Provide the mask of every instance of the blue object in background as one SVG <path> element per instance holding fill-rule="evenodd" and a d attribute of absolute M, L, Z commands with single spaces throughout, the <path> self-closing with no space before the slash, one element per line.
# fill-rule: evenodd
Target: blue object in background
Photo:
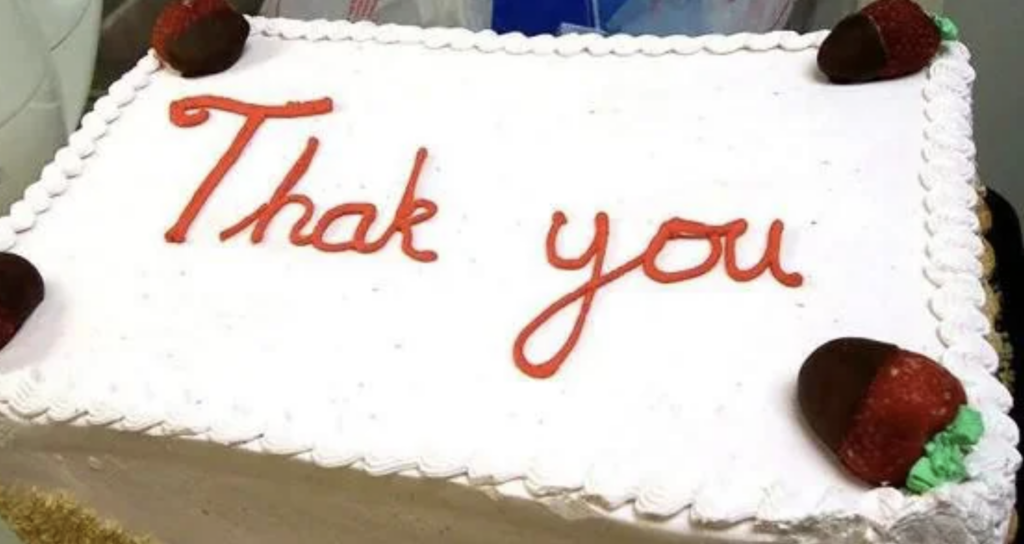
<path fill-rule="evenodd" d="M 709 26 L 704 7 L 715 3 L 702 0 L 627 0 L 620 3 L 620 7 L 606 24 L 606 30 L 611 33 L 620 33 L 636 35 L 647 34 L 666 36 L 678 34 L 691 35 L 699 35 L 713 31 Z M 728 2 L 720 9 L 727 9 Z"/>
<path fill-rule="evenodd" d="M 614 14 L 619 11 L 628 0 L 493 0 L 493 18 L 492 27 L 497 33 L 521 32 L 527 35 L 550 34 L 559 34 L 561 29 L 569 28 L 575 31 L 605 31 L 605 26 Z"/>
<path fill-rule="evenodd" d="M 688 29 L 695 29 L 700 19 L 701 0 L 493 0 L 493 28 L 497 33 L 518 32 L 530 35 L 593 31 L 604 33 L 630 32 L 641 33 L 650 33 L 650 27 L 660 27 L 668 34 L 668 29 L 680 30 L 680 17 L 695 19 L 684 26 Z"/>
<path fill-rule="evenodd" d="M 611 18 L 628 0 L 598 0 L 598 16 L 602 30 L 607 30 L 607 24 Z"/>
<path fill-rule="evenodd" d="M 741 32 L 767 32 L 782 28 L 790 17 L 796 0 L 493 0 L 493 29 L 501 33 L 519 31 L 528 35 L 593 32 L 608 34 L 700 35 L 709 33 L 730 34 Z"/>
<path fill-rule="evenodd" d="M 527 35 L 548 34 L 556 34 L 561 26 L 565 24 L 582 27 L 593 28 L 597 26 L 592 0 L 494 0 L 492 26 L 497 33 L 521 32 Z"/>

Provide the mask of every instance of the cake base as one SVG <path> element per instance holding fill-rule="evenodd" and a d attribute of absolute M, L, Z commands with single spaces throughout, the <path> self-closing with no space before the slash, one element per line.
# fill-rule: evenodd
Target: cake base
<path fill-rule="evenodd" d="M 705 535 L 695 526 L 685 538 L 665 530 L 652 520 L 624 524 L 625 512 L 604 512 L 572 498 L 527 499 L 525 492 L 517 498 L 513 483 L 499 487 L 459 485 L 444 481 L 396 475 L 377 478 L 357 470 L 342 469 L 328 470 L 285 458 L 241 452 L 206 442 L 149 437 L 105 430 L 63 427 L 46 429 L 22 429 L 5 446 L 0 461 L 0 473 L 17 479 L 3 484 L 64 493 L 105 518 L 116 520 L 129 534 L 152 535 L 159 542 L 250 544 L 290 542 L 386 543 L 390 542 L 508 544 L 589 542 L 594 544 L 633 543 L 771 543 L 771 535 L 754 535 L 745 523 L 730 530 L 716 529 Z"/>
<path fill-rule="evenodd" d="M 670 524 L 635 516 L 629 507 L 608 513 L 572 496 L 531 498 L 518 481 L 500 486 L 470 486 L 467 481 L 422 479 L 406 474 L 376 477 L 359 470 L 325 469 L 286 458 L 249 453 L 201 441 L 167 439 L 94 428 L 57 427 L 22 429 L 3 445 L 0 473 L 14 478 L 3 483 L 31 491 L 20 496 L 27 503 L 61 501 L 61 508 L 46 508 L 47 520 L 36 522 L 19 521 L 22 527 L 48 527 L 51 535 L 69 523 L 110 537 L 87 541 L 105 544 L 140 544 L 151 542 L 254 544 L 288 542 L 388 543 L 559 544 L 577 542 L 612 544 L 624 542 L 643 544 L 752 544 L 787 541 L 785 536 L 762 533 L 752 524 L 742 523 L 730 528 L 694 526 L 681 515 Z M 1015 514 L 1005 542 L 1013 544 L 1018 529 Z M 32 540 L 35 530 L 22 534 L 28 544 L 52 540 Z M 845 542 L 824 537 L 806 542 Z M 685 537 L 675 532 L 685 523 Z M 116 520 L 116 526 L 98 519 Z M 55 512 L 65 517 L 49 518 Z"/>

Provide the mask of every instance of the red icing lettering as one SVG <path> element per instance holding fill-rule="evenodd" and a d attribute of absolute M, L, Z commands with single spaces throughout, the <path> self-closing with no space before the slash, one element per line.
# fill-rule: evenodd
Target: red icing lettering
<path fill-rule="evenodd" d="M 199 126 L 209 119 L 211 109 L 227 112 L 245 117 L 246 121 L 227 150 L 201 184 L 173 227 L 166 232 L 165 239 L 170 243 L 184 243 L 193 222 L 223 179 L 240 158 L 244 150 L 266 120 L 307 117 L 325 114 L 333 111 L 333 103 L 329 97 L 309 102 L 296 102 L 275 106 L 256 105 L 227 98 L 207 95 L 187 98 L 173 102 L 170 106 L 170 119 L 178 127 L 189 128 Z"/>
<path fill-rule="evenodd" d="M 371 244 L 365 241 L 366 230 L 364 226 L 368 215 L 364 214 L 360 226 L 357 230 L 356 249 L 362 253 L 370 253 L 375 252 L 384 247 L 394 234 L 400 234 L 402 238 L 402 249 L 409 257 L 422 262 L 431 262 L 437 259 L 437 252 L 420 250 L 414 248 L 413 227 L 429 220 L 435 216 L 438 210 L 436 203 L 426 199 L 416 198 L 416 188 L 425 163 L 428 157 L 428 151 L 424 148 L 420 148 L 417 153 L 412 171 L 410 175 L 401 201 L 396 211 L 393 221 L 381 238 Z M 363 233 L 359 239 L 360 230 Z M 374 207 L 373 213 L 377 212 Z"/>
<path fill-rule="evenodd" d="M 368 246 L 366 240 L 368 232 L 377 216 L 377 208 L 373 204 L 361 203 L 346 203 L 330 209 L 322 216 L 315 229 L 311 242 L 320 250 L 326 252 L 341 252 L 353 250 L 364 253 L 369 253 Z M 325 239 L 327 232 L 334 222 L 348 216 L 361 216 L 353 237 L 350 241 L 331 243 Z"/>
<path fill-rule="evenodd" d="M 595 233 L 591 245 L 580 257 L 573 259 L 560 256 L 557 247 L 558 234 L 567 221 L 563 212 L 555 212 L 546 242 L 547 258 L 550 265 L 562 270 L 578 270 L 591 265 L 590 279 L 578 288 L 560 298 L 546 308 L 521 331 L 514 344 L 513 355 L 517 368 L 529 377 L 544 380 L 556 374 L 575 347 L 582 333 L 598 290 L 640 268 L 648 278 L 659 283 L 670 284 L 697 278 L 710 272 L 724 257 L 726 273 L 733 281 L 746 282 L 759 277 L 767 270 L 782 285 L 793 288 L 803 285 L 802 275 L 784 271 L 780 262 L 781 245 L 784 223 L 775 220 L 770 227 L 765 253 L 759 263 L 749 269 L 741 269 L 736 260 L 736 242 L 747 231 L 747 221 L 739 220 L 717 226 L 676 218 L 664 222 L 641 255 L 609 271 L 603 269 L 610 231 L 608 217 L 603 211 L 595 216 Z M 556 353 L 543 362 L 532 362 L 525 354 L 526 345 L 532 336 L 557 314 L 577 301 L 581 302 L 579 312 L 568 337 Z M 709 246 L 708 256 L 699 264 L 687 269 L 667 271 L 658 266 L 657 260 L 669 243 L 684 240 L 705 241 Z"/>
<path fill-rule="evenodd" d="M 401 250 L 412 259 L 422 262 L 431 262 L 437 259 L 437 252 L 415 248 L 413 227 L 432 219 L 439 209 L 433 201 L 417 197 L 416 190 L 429 154 L 425 148 L 419 148 L 402 197 L 390 225 L 377 240 L 368 240 L 370 230 L 378 216 L 378 208 L 370 203 L 344 203 L 329 209 L 317 219 L 317 206 L 309 196 L 295 192 L 295 188 L 307 173 L 319 149 L 319 139 L 310 137 L 303 151 L 267 202 L 219 234 L 221 241 L 226 241 L 251 228 L 250 241 L 256 245 L 262 242 L 276 217 L 288 206 L 301 208 L 302 215 L 291 228 L 289 239 L 295 246 L 311 246 L 320 251 L 332 253 L 353 251 L 364 254 L 374 253 L 384 248 L 395 235 L 402 236 Z M 167 242 L 183 243 L 191 225 L 228 172 L 237 162 L 242 152 L 264 122 L 272 118 L 293 118 L 324 114 L 333 110 L 330 99 L 301 103 L 291 103 L 284 106 L 262 106 L 244 103 L 224 98 L 204 96 L 181 100 L 171 104 L 171 120 L 180 127 L 199 126 L 208 119 L 210 108 L 246 116 L 246 122 L 228 149 L 199 187 L 173 227 L 166 234 Z M 326 238 L 332 225 L 340 219 L 357 215 L 360 219 L 350 240 L 331 241 Z"/>
<path fill-rule="evenodd" d="M 315 212 L 315 205 L 307 195 L 291 194 L 292 190 L 306 173 L 319 146 L 319 141 L 315 138 L 310 138 L 304 151 L 277 188 L 268 203 L 261 205 L 252 213 L 233 226 L 221 232 L 220 239 L 226 241 L 254 224 L 250 239 L 255 245 L 262 242 L 272 221 L 283 208 L 290 204 L 303 207 L 303 215 L 293 227 L 290 236 L 291 243 L 298 245 L 307 245 L 309 238 L 302 235 L 302 231 L 312 219 Z"/>

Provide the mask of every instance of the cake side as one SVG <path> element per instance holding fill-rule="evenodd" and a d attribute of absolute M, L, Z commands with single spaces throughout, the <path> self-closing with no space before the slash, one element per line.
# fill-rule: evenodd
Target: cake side
<path fill-rule="evenodd" d="M 34 426 L 19 433 L 0 457 L 0 472 L 7 486 L 68 492 L 81 504 L 117 522 L 132 534 L 151 535 L 161 542 L 264 544 L 287 541 L 329 542 L 340 537 L 359 542 L 397 542 L 507 544 L 592 542 L 599 543 L 633 542 L 646 544 L 693 543 L 759 544 L 778 541 L 773 535 L 756 533 L 748 523 L 729 528 L 670 527 L 653 520 L 625 520 L 624 515 L 611 515 L 574 496 L 534 497 L 517 482 L 495 485 L 471 484 L 464 475 L 450 480 L 424 478 L 415 472 L 378 478 L 360 470 L 327 469 L 283 457 L 250 452 L 203 441 L 174 439 L 93 427 Z"/>
<path fill-rule="evenodd" d="M 127 413 L 122 404 L 105 412 L 101 400 L 107 384 L 97 385 L 96 398 L 69 397 L 63 387 L 71 385 L 45 367 L 13 372 L 0 383 L 3 394 L 0 406 L 9 417 L 40 422 L 70 421 L 159 434 L 204 436 L 219 442 L 270 453 L 296 456 L 327 466 L 345 465 L 357 461 L 374 474 L 415 468 L 427 476 L 448 477 L 465 474 L 480 482 L 524 478 L 531 493 L 542 495 L 579 494 L 611 507 L 632 503 L 639 515 L 672 518 L 692 505 L 691 517 L 711 523 L 734 522 L 750 519 L 782 531 L 810 532 L 842 525 L 906 536 L 925 529 L 921 525 L 952 511 L 952 530 L 962 530 L 962 519 L 981 502 L 989 516 L 976 516 L 967 531 L 987 543 L 1003 529 L 1012 500 L 1012 472 L 1019 458 L 1015 453 L 1016 429 L 1003 415 L 1010 397 L 988 373 L 996 358 L 984 338 L 989 326 L 978 319 L 985 295 L 981 289 L 977 227 L 971 209 L 976 201 L 973 185 L 973 145 L 969 138 L 970 115 L 969 92 L 972 75 L 963 48 L 953 45 L 931 68 L 923 102 L 928 119 L 922 179 L 926 210 L 928 258 L 924 271 L 939 286 L 930 297 L 942 346 L 922 344 L 963 380 L 973 403 L 981 407 L 992 431 L 970 460 L 977 480 L 941 490 L 925 498 L 907 498 L 892 489 L 867 492 L 852 502 L 844 498 L 835 512 L 820 504 L 810 512 L 785 513 L 786 492 L 777 497 L 769 486 L 769 501 L 749 507 L 742 504 L 750 499 L 714 484 L 694 494 L 695 480 L 671 481 L 652 486 L 636 481 L 607 485 L 594 476 L 578 483 L 566 473 L 577 468 L 539 465 L 503 472 L 493 459 L 475 459 L 466 465 L 452 457 L 408 459 L 326 453 L 313 436 L 298 441 L 291 430 L 269 426 L 257 415 L 238 413 L 245 425 L 237 421 L 213 423 L 198 412 L 185 418 L 151 413 L 162 409 L 133 402 L 135 407 L 152 411 Z M 420 43 L 426 47 L 569 55 L 660 55 L 722 53 L 750 50 L 801 49 L 817 45 L 821 36 L 772 35 L 669 40 L 622 38 L 605 40 L 586 37 L 530 39 L 458 32 L 319 23 L 253 20 L 254 34 L 288 38 L 368 40 L 383 43 Z M 66 179 L 88 170 L 80 160 L 97 149 L 90 144 L 106 131 L 108 122 L 115 120 L 157 69 L 151 57 L 124 78 L 86 121 L 83 129 L 44 177 L 0 224 L 0 240 L 13 241 L 14 231 L 28 230 Z M 145 395 L 129 383 L 130 395 Z M 490 468 L 480 468 L 479 461 L 490 463 Z M 866 521 L 849 520 L 851 514 Z M 214 428 L 227 423 L 232 428 Z"/>

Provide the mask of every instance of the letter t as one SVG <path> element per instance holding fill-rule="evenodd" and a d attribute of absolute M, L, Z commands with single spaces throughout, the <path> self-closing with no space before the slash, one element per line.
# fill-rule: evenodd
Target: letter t
<path fill-rule="evenodd" d="M 209 118 L 211 109 L 224 111 L 245 117 L 246 121 L 226 151 L 200 185 L 174 225 L 165 234 L 166 242 L 178 244 L 184 243 L 192 224 L 210 197 L 230 170 L 236 164 L 245 148 L 265 121 L 272 118 L 298 118 L 325 114 L 332 111 L 334 105 L 329 97 L 307 102 L 294 102 L 283 105 L 269 106 L 247 103 L 221 97 L 207 95 L 186 98 L 173 102 L 170 106 L 170 120 L 179 127 L 194 127 L 205 123 Z"/>

